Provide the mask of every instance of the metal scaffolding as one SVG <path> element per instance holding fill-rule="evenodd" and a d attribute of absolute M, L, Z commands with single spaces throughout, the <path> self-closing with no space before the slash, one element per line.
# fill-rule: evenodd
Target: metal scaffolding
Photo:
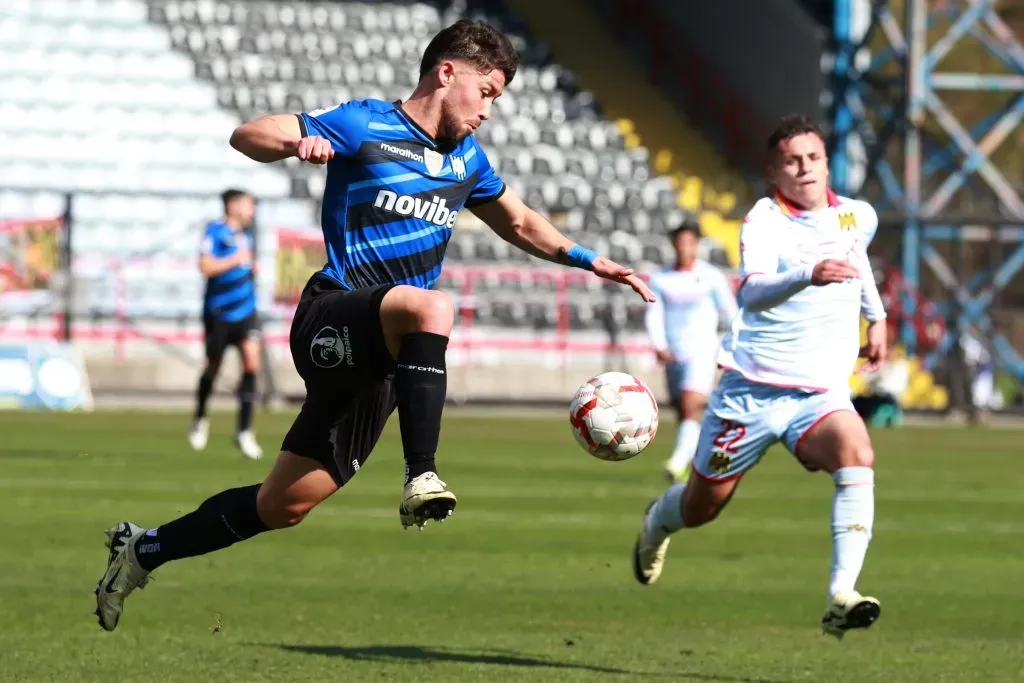
<path fill-rule="evenodd" d="M 833 183 L 841 193 L 868 198 L 879 212 L 883 228 L 902 228 L 902 273 L 914 292 L 920 292 L 923 275 L 930 274 L 949 291 L 940 307 L 949 321 L 944 337 L 927 359 L 933 363 L 959 348 L 960 335 L 969 332 L 983 341 L 1001 367 L 1024 379 L 1024 363 L 1005 338 L 996 332 L 989 310 L 998 295 L 1024 266 L 1024 199 L 992 159 L 1020 125 L 1024 112 L 1024 48 L 1001 16 L 1012 3 L 987 0 L 836 0 L 833 36 L 830 145 Z M 964 241 L 1001 243 L 999 261 L 969 277 L 963 268 Z M 908 292 L 903 298 L 904 322 L 900 333 L 909 353 L 917 352 L 918 341 L 913 319 L 919 301 Z M 957 49 L 956 55 L 982 55 L 989 63 L 970 72 L 945 70 L 942 63 Z M 962 124 L 968 95 L 972 121 Z"/>

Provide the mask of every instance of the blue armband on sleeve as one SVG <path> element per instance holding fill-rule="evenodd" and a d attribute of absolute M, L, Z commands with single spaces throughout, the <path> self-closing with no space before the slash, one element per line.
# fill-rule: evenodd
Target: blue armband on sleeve
<path fill-rule="evenodd" d="M 568 265 L 586 270 L 593 270 L 593 262 L 598 257 L 596 253 L 579 245 L 573 245 L 566 254 L 566 261 Z"/>

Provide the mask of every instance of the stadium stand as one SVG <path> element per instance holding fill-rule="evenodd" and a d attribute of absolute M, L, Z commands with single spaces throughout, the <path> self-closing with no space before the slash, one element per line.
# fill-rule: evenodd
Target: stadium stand
<path fill-rule="evenodd" d="M 116 286 L 106 265 L 110 258 L 159 255 L 168 265 L 153 269 L 150 261 L 128 270 L 127 317 L 185 318 L 198 312 L 200 279 L 191 269 L 168 264 L 193 256 L 199 224 L 219 212 L 214 192 L 231 184 L 251 189 L 261 198 L 261 224 L 313 226 L 324 177 L 320 170 L 295 164 L 271 167 L 254 164 L 227 147 L 226 140 L 236 122 L 265 112 L 308 109 L 357 97 L 399 98 L 415 84 L 419 57 L 430 36 L 443 24 L 465 14 L 484 17 L 513 34 L 523 59 L 520 74 L 498 104 L 500 111 L 478 136 L 509 185 L 566 231 L 618 259 L 650 270 L 670 257 L 665 231 L 683 217 L 671 179 L 653 174 L 647 149 L 628 142 L 615 122 L 604 119 L 592 95 L 577 88 L 572 73 L 552 60 L 550 50 L 499 2 L 450 3 L 443 6 L 403 2 L 348 3 L 246 2 L 239 0 L 116 0 L 102 3 L 56 0 L 46 3 L 15 2 L 5 6 L 0 77 L 7 98 L 0 108 L 0 157 L 10 170 L 0 191 L 0 216 L 56 215 L 65 191 L 75 192 L 76 303 L 95 319 L 113 315 Z M 476 324 L 512 326 L 552 324 L 560 315 L 544 286 L 521 282 L 522 296 L 490 278 L 476 286 Z M 451 244 L 450 262 L 466 264 L 525 263 L 527 258 L 465 218 Z M 599 283 L 582 279 L 571 285 L 570 327 L 604 329 L 601 311 L 608 309 Z M 639 331 L 641 315 L 630 302 L 617 322 Z M 26 119 L 37 123 L 28 135 L 23 132 Z"/>
<path fill-rule="evenodd" d="M 197 314 L 201 281 L 195 267 L 174 267 L 174 259 L 194 259 L 200 223 L 221 212 L 216 192 L 231 184 L 250 188 L 262 198 L 265 220 L 308 223 L 309 203 L 290 200 L 289 178 L 280 169 L 253 164 L 228 148 L 226 141 L 238 118 L 218 106 L 214 89 L 195 79 L 193 63 L 173 49 L 165 29 L 148 22 L 144 3 L 127 0 L 104 2 L 52 0 L 43 3 L 15 0 L 0 7 L 0 149 L 0 161 L 6 170 L 0 183 L 0 218 L 50 217 L 62 213 L 65 192 L 75 194 L 72 246 L 75 253 L 76 309 L 98 318 L 113 315 L 115 292 L 109 261 L 159 253 L 166 267 L 142 267 L 127 271 L 129 315 L 161 318 Z"/>
<path fill-rule="evenodd" d="M 585 241 L 623 261 L 651 269 L 671 256 L 665 236 L 669 225 L 682 218 L 670 180 L 652 174 L 646 148 L 629 147 L 615 123 L 604 119 L 592 95 L 577 88 L 572 73 L 553 60 L 547 45 L 532 38 L 525 24 L 499 2 L 452 3 L 442 6 L 400 2 L 336 3 L 150 0 L 150 19 L 166 26 L 173 46 L 194 58 L 199 76 L 216 85 L 218 102 L 244 119 L 269 111 L 306 110 L 354 98 L 398 99 L 408 94 L 418 78 L 419 58 L 430 37 L 442 26 L 463 15 L 484 17 L 513 35 L 521 56 L 521 71 L 497 105 L 499 112 L 477 135 L 504 179 L 531 205 L 546 212 L 567 235 L 587 234 Z M 553 324 L 558 315 L 544 285 L 521 280 L 511 287 L 497 277 L 480 280 L 476 323 L 508 326 Z M 469 217 L 457 227 L 450 249 L 450 262 L 481 266 L 502 263 L 525 264 L 526 257 L 488 233 L 477 230 Z M 572 328 L 599 328 L 603 323 L 596 314 L 604 300 L 597 282 L 582 280 L 574 284 L 568 316 Z M 324 188 L 321 170 L 289 163 L 293 196 L 318 198 Z M 630 306 L 623 322 L 639 330 L 639 316 Z M 450 281 L 445 285 L 458 289 L 461 283 Z"/>
<path fill-rule="evenodd" d="M 461 16 L 483 17 L 511 34 L 521 54 L 521 70 L 478 137 L 506 182 L 568 235 L 647 272 L 672 259 L 666 233 L 688 213 L 679 205 L 687 187 L 654 172 L 650 153 L 620 120 L 610 120 L 594 97 L 506 5 L 498 0 L 424 2 L 334 2 L 211 0 L 13 0 L 0 6 L 0 86 L 7 96 L 0 104 L 0 162 L 9 171 L 0 182 L 0 220 L 60 216 L 66 193 L 73 194 L 73 312 L 90 325 L 77 337 L 82 348 L 108 349 L 107 330 L 132 327 L 128 338 L 148 338 L 162 348 L 128 348 L 128 357 L 174 354 L 184 361 L 196 349 L 201 280 L 194 263 L 201 225 L 221 212 L 217 196 L 227 185 L 251 189 L 259 198 L 259 236 L 262 244 L 259 278 L 268 339 L 279 344 L 287 338 L 288 306 L 276 307 L 274 245 L 278 227 L 315 232 L 324 177 L 322 170 L 296 164 L 258 165 L 228 147 L 229 132 L 241 121 L 266 112 L 308 110 L 354 98 L 394 99 L 408 95 L 416 80 L 420 55 L 434 32 Z M 458 296 L 461 329 L 473 328 L 473 340 L 501 334 L 514 343 L 473 352 L 480 362 L 495 362 L 511 353 L 537 353 L 525 340 L 540 339 L 547 352 L 564 354 L 569 332 L 574 346 L 602 354 L 611 336 L 627 355 L 644 348 L 642 302 L 579 272 L 547 277 L 543 267 L 489 233 L 469 212 L 462 212 L 449 249 L 449 268 L 439 286 Z M 720 245 L 708 239 L 705 254 L 722 265 L 729 260 Z M 54 312 L 45 305 L 32 313 L 42 321 Z M 123 371 L 110 364 L 111 379 Z"/>

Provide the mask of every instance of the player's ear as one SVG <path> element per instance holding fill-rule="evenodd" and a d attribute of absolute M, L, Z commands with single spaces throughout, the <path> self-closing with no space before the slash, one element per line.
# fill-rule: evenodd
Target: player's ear
<path fill-rule="evenodd" d="M 437 76 L 439 81 L 439 85 L 444 86 L 451 85 L 454 79 L 455 71 L 455 64 L 450 60 L 443 60 L 437 70 Z"/>

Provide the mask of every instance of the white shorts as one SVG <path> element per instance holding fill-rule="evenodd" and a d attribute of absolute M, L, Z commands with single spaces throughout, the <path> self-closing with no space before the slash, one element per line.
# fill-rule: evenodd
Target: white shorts
<path fill-rule="evenodd" d="M 831 413 L 847 410 L 856 413 L 847 391 L 832 391 L 819 393 L 752 382 L 736 371 L 726 370 L 711 397 L 701 427 L 697 451 L 693 464 L 694 472 L 700 477 L 714 481 L 725 481 L 739 477 L 756 464 L 770 447 L 780 441 L 797 457 L 800 440 L 815 425 Z"/>
<path fill-rule="evenodd" d="M 680 396 L 684 391 L 693 392 L 706 396 L 710 395 L 714 387 L 715 376 L 717 371 L 716 358 L 714 354 L 709 354 L 705 356 L 697 356 L 680 361 L 667 364 L 666 369 L 666 382 L 670 396 L 674 399 Z"/>

